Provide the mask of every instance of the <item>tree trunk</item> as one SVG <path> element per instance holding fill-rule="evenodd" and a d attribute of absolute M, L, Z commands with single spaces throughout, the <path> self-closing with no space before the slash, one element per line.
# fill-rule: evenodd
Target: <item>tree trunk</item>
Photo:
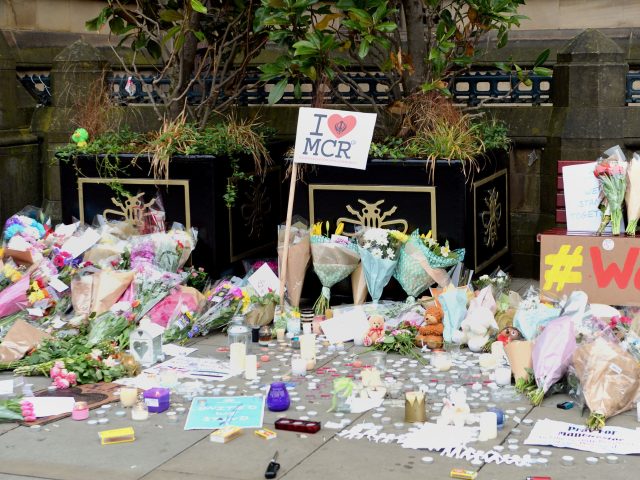
<path fill-rule="evenodd" d="M 423 22 L 424 16 L 424 5 L 423 0 L 403 0 L 402 3 L 404 11 L 406 24 L 408 53 L 411 58 L 414 73 L 405 72 L 403 75 L 403 84 L 405 96 L 417 90 L 426 80 L 427 67 L 426 69 L 427 43 L 425 40 L 425 27 Z"/>
<path fill-rule="evenodd" d="M 179 85 L 175 93 L 176 98 L 180 97 L 189 87 L 192 75 L 194 74 L 195 61 L 197 52 L 198 40 L 192 32 L 200 30 L 200 24 L 201 14 L 192 10 L 189 22 L 189 27 L 190 31 L 185 34 L 185 40 L 179 55 L 180 60 Z M 170 116 L 172 120 L 177 118 L 184 109 L 187 103 L 187 94 L 181 100 L 171 103 L 169 110 Z"/>

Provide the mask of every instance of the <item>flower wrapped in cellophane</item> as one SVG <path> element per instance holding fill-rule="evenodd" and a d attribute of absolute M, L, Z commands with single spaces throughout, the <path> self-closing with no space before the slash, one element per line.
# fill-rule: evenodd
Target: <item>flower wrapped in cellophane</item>
<path fill-rule="evenodd" d="M 369 228 L 360 234 L 358 246 L 367 287 L 374 303 L 376 303 L 380 300 L 384 288 L 388 283 L 394 273 L 398 260 L 398 250 L 401 244 L 398 234 L 386 229 L 378 228 Z"/>
<path fill-rule="evenodd" d="M 592 430 L 599 430 L 605 426 L 606 419 L 630 409 L 633 405 L 640 391 L 640 365 L 632 355 L 621 347 L 619 343 L 613 339 L 600 335 L 590 342 L 579 345 L 573 356 L 573 365 L 580 384 L 585 401 L 591 412 L 586 425 Z"/>
<path fill-rule="evenodd" d="M 635 236 L 638 222 L 640 218 L 640 156 L 638 153 L 634 153 L 631 160 L 629 161 L 627 169 L 627 181 L 625 198 L 627 214 L 627 225 L 626 232 L 628 235 Z"/>
<path fill-rule="evenodd" d="M 605 198 L 607 207 L 611 217 L 612 232 L 614 236 L 620 234 L 622 218 L 622 205 L 624 200 L 627 187 L 627 162 L 623 152 L 619 146 L 615 146 L 605 152 L 605 157 L 600 158 L 596 163 L 594 174 L 599 182 L 601 191 Z"/>
<path fill-rule="evenodd" d="M 188 231 L 175 227 L 167 233 L 157 233 L 134 237 L 131 243 L 130 258 L 132 269 L 142 264 L 149 264 L 161 270 L 174 273 L 184 266 L 195 247 L 197 235 L 196 230 Z"/>
<path fill-rule="evenodd" d="M 360 260 L 360 256 L 354 243 L 347 238 L 337 234 L 332 238 L 322 235 L 322 224 L 315 224 L 312 231 L 311 239 L 311 250 L 313 267 L 322 284 L 321 294 L 313 306 L 316 314 L 323 315 L 330 304 L 330 290 L 335 284 L 349 276 L 356 268 Z"/>
<path fill-rule="evenodd" d="M 421 235 L 416 229 L 409 237 L 400 250 L 398 264 L 394 276 L 409 296 L 417 297 L 436 282 L 443 287 L 449 283 L 449 277 L 445 269 L 454 266 L 459 262 L 463 261 L 465 250 L 461 249 L 452 251 L 447 241 L 442 247 L 433 236 L 431 231 Z"/>
<path fill-rule="evenodd" d="M 291 228 L 289 242 L 286 270 L 286 285 L 287 295 L 290 302 L 294 307 L 299 307 L 300 299 L 305 276 L 311 256 L 310 242 L 310 238 L 308 226 L 302 222 L 298 221 Z M 284 248 L 285 235 L 286 229 L 281 225 L 278 230 L 278 251 L 279 271 L 281 275 L 284 270 L 281 265 Z"/>

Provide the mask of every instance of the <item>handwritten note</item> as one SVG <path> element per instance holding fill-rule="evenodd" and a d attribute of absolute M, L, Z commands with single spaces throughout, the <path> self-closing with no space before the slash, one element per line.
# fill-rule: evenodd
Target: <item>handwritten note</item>
<path fill-rule="evenodd" d="M 248 279 L 249 284 L 253 287 L 259 296 L 263 296 L 270 292 L 274 292 L 275 294 L 279 294 L 279 280 L 271 268 L 265 263 L 252 275 Z"/>

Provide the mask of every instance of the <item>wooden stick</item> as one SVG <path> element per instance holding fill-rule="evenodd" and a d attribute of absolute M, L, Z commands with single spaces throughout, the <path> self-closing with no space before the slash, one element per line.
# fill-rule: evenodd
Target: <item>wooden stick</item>
<path fill-rule="evenodd" d="M 284 294 L 287 270 L 290 236 L 295 190 L 297 181 L 298 165 L 293 162 L 290 184 L 287 213 L 285 229 L 284 244 L 281 266 L 280 277 L 280 305 L 283 310 L 284 307 Z"/>

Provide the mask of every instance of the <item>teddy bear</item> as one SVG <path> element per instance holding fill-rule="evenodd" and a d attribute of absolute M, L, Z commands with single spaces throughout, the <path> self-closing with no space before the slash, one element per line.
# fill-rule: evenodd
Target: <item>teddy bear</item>
<path fill-rule="evenodd" d="M 381 342 L 384 338 L 384 327 L 385 323 L 383 317 L 379 315 L 372 315 L 369 319 L 369 329 L 365 337 L 364 341 L 364 345 L 368 347 L 376 343 Z"/>
<path fill-rule="evenodd" d="M 469 348 L 472 352 L 480 352 L 488 342 L 493 332 L 498 330 L 498 326 L 495 320 L 494 315 L 488 307 L 480 306 L 469 312 L 461 325 L 461 329 L 455 332 L 452 339 L 455 343 L 462 344 L 467 344 Z"/>
<path fill-rule="evenodd" d="M 437 303 L 428 307 L 425 312 L 425 321 L 423 325 L 419 327 L 417 335 L 415 339 L 415 345 L 418 347 L 426 346 L 431 349 L 441 348 L 443 344 L 443 330 L 444 332 L 443 318 L 444 314 L 442 309 Z"/>

